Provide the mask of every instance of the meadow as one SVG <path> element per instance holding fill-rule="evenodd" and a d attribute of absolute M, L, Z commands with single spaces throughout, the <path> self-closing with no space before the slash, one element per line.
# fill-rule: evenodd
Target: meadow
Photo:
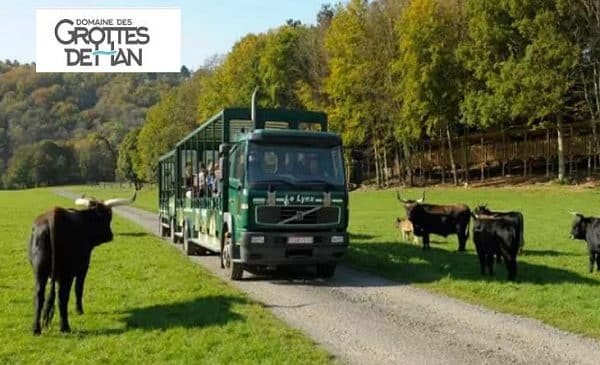
<path fill-rule="evenodd" d="M 519 210 L 525 216 L 525 247 L 518 259 L 517 282 L 507 282 L 505 266 L 496 264 L 496 276 L 480 276 L 478 262 L 471 237 L 468 242 L 466 254 L 457 252 L 457 236 L 441 237 L 432 235 L 432 250 L 424 251 L 417 245 L 403 241 L 394 226 L 395 217 L 404 217 L 404 208 L 396 199 L 396 190 L 368 191 L 357 191 L 350 194 L 350 220 L 351 246 L 346 260 L 349 265 L 395 280 L 400 284 L 409 283 L 434 292 L 454 297 L 500 311 L 532 317 L 554 326 L 600 339 L 600 317 L 597 312 L 600 307 L 600 272 L 589 273 L 587 249 L 584 241 L 569 240 L 570 227 L 573 217 L 567 212 L 578 211 L 587 215 L 600 215 L 600 191 L 569 186 L 541 185 L 542 186 L 464 189 L 460 188 L 427 188 L 426 201 L 432 203 L 464 203 L 472 207 L 485 202 L 493 210 Z M 73 192 L 85 190 L 103 198 L 128 192 L 104 188 L 72 187 Z M 155 211 L 156 191 L 149 190 L 138 206 Z M 419 198 L 423 189 L 402 189 L 403 198 Z"/>
<path fill-rule="evenodd" d="M 117 217 L 113 219 L 114 241 L 95 248 L 84 294 L 84 316 L 75 315 L 73 295 L 69 304 L 72 333 L 62 335 L 58 329 L 58 318 L 37 338 L 31 332 L 33 309 L 33 276 L 27 259 L 26 246 L 32 222 L 36 215 L 55 205 L 72 206 L 72 202 L 59 197 L 49 190 L 40 190 L 0 192 L 0 245 L 0 307 L 4 308 L 0 321 L 0 364 L 37 363 L 41 364 L 84 363 L 244 363 L 248 364 L 265 363 L 330 363 L 334 361 L 328 353 L 298 331 L 290 328 L 272 315 L 269 311 L 190 261 L 178 251 L 142 230 L 134 224 Z"/>
<path fill-rule="evenodd" d="M 495 277 L 479 275 L 479 263 L 470 236 L 466 253 L 458 253 L 456 236 L 443 237 L 432 236 L 432 250 L 426 251 L 414 244 L 400 242 L 400 234 L 394 230 L 395 216 L 404 216 L 404 207 L 396 200 L 395 191 L 357 192 L 351 194 L 351 247 L 348 260 L 353 266 L 379 274 L 403 283 L 410 283 L 423 288 L 497 310 L 536 318 L 557 327 L 594 337 L 600 338 L 600 318 L 597 313 L 600 306 L 600 272 L 589 273 L 587 249 L 584 241 L 574 241 L 569 238 L 572 217 L 568 211 L 578 211 L 587 215 L 600 215 L 600 192 L 596 190 L 584 190 L 563 186 L 532 188 L 436 188 L 427 190 L 426 201 L 433 203 L 464 203 L 472 207 L 485 202 L 493 210 L 518 210 L 525 215 L 525 247 L 518 259 L 517 282 L 508 282 L 504 265 L 496 266 Z M 421 189 L 402 190 L 404 198 L 420 198 Z"/>

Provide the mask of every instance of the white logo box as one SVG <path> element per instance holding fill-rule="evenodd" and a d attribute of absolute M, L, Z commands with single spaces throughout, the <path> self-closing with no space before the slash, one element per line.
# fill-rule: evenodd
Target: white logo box
<path fill-rule="evenodd" d="M 179 72 L 181 67 L 181 13 L 179 8 L 37 8 L 36 13 L 36 72 Z M 58 39 L 68 43 L 63 45 Z"/>

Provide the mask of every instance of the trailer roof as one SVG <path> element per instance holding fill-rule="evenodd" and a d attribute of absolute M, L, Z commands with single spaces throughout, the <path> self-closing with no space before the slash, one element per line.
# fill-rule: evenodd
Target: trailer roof
<path fill-rule="evenodd" d="M 268 128 L 269 123 L 286 123 L 286 128 L 291 129 L 299 129 L 304 124 L 311 126 L 318 125 L 322 132 L 327 131 L 327 118 L 326 113 L 292 109 L 279 109 L 257 108 L 256 113 L 256 120 L 254 126 L 250 125 L 252 130 Z M 175 148 L 183 145 L 194 138 L 198 141 L 199 134 L 206 131 L 210 128 L 213 135 L 221 142 L 229 142 L 229 133 L 223 133 L 223 129 L 229 129 L 230 125 L 230 121 L 250 121 L 251 117 L 251 108 L 226 108 L 211 117 L 199 127 L 190 133 L 177 143 Z M 201 140 L 214 143 L 215 139 L 210 136 Z M 160 160 L 167 158 L 172 154 L 172 151 L 160 157 Z"/>
<path fill-rule="evenodd" d="M 279 109 L 257 108 L 255 125 L 251 127 L 254 129 L 264 129 L 267 122 L 285 122 L 289 123 L 288 129 L 299 129 L 299 125 L 302 123 L 316 124 L 321 126 L 321 131 L 327 131 L 327 117 L 325 113 L 319 112 L 290 109 Z M 177 145 L 178 146 L 184 143 L 198 133 L 214 125 L 220 130 L 223 126 L 218 124 L 230 122 L 232 120 L 251 120 L 251 108 L 226 108 L 221 111 L 210 118 L 204 123 L 181 140 Z"/>

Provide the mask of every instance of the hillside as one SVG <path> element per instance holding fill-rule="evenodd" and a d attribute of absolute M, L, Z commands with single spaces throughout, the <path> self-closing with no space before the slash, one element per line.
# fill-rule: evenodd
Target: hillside
<path fill-rule="evenodd" d="M 42 146 L 55 145 L 63 150 L 58 154 L 65 162 L 72 158 L 76 165 L 69 164 L 71 177 L 86 181 L 114 179 L 117 146 L 129 130 L 139 126 L 144 122 L 147 110 L 159 100 L 171 89 L 191 75 L 185 67 L 179 74 L 128 74 L 36 73 L 34 64 L 21 64 L 9 61 L 0 62 L 0 174 L 11 180 L 7 167 L 16 150 L 40 150 Z M 88 167 L 95 160 L 104 164 L 101 169 Z M 25 160 L 32 160 L 32 155 L 24 154 Z"/>

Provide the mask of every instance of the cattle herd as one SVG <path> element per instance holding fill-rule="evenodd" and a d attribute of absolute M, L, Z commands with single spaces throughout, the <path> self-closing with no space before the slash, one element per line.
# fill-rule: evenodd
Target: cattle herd
<path fill-rule="evenodd" d="M 404 240 L 413 235 L 422 239 L 423 249 L 430 249 L 430 234 L 445 236 L 456 234 L 458 238 L 458 251 L 464 251 L 469 234 L 469 227 L 471 219 L 473 220 L 473 240 L 479 261 L 481 274 L 494 274 L 494 263 L 504 261 L 507 269 L 509 280 L 515 280 L 517 272 L 517 255 L 522 251 L 524 243 L 524 218 L 521 212 L 502 212 L 492 211 L 482 204 L 472 211 L 465 204 L 446 205 L 424 204 L 425 192 L 419 200 L 404 200 L 397 191 L 397 198 L 404 206 L 406 213 L 406 219 L 396 218 L 396 226 L 400 231 Z M 585 217 L 581 214 L 572 212 L 575 217 L 571 230 L 571 238 L 587 241 L 589 256 L 589 269 L 592 273 L 595 265 L 600 272 L 600 218 Z"/>
<path fill-rule="evenodd" d="M 72 284 L 75 280 L 76 311 L 83 314 L 82 300 L 84 283 L 88 269 L 93 248 L 114 238 L 111 228 L 112 208 L 121 205 L 129 205 L 135 201 L 136 192 L 128 199 L 112 199 L 104 201 L 82 197 L 75 201 L 76 205 L 83 206 L 82 210 L 55 208 L 37 217 L 34 221 L 28 247 L 29 259 L 33 269 L 35 281 L 33 333 L 38 336 L 41 332 L 40 320 L 46 325 L 51 321 L 54 312 L 55 284 L 58 283 L 58 297 L 61 332 L 70 332 L 67 309 Z M 507 268 L 509 280 L 515 280 L 517 271 L 516 259 L 524 244 L 524 218 L 520 212 L 495 212 L 482 205 L 472 210 L 465 204 L 447 205 L 424 204 L 425 192 L 419 200 L 403 200 L 398 191 L 397 199 L 405 206 L 406 219 L 396 218 L 396 225 L 407 241 L 411 236 L 416 243 L 420 237 L 424 249 L 430 249 L 430 234 L 445 236 L 456 234 L 458 238 L 458 251 L 465 251 L 470 229 L 469 225 L 473 219 L 473 240 L 479 260 L 481 273 L 493 275 L 494 263 L 504 261 Z M 571 213 L 576 216 L 572 224 L 571 239 L 586 240 L 588 245 L 590 273 L 596 267 L 600 272 L 600 218 L 586 217 L 578 213 Z M 45 302 L 45 288 L 49 278 L 51 282 L 51 291 Z"/>

